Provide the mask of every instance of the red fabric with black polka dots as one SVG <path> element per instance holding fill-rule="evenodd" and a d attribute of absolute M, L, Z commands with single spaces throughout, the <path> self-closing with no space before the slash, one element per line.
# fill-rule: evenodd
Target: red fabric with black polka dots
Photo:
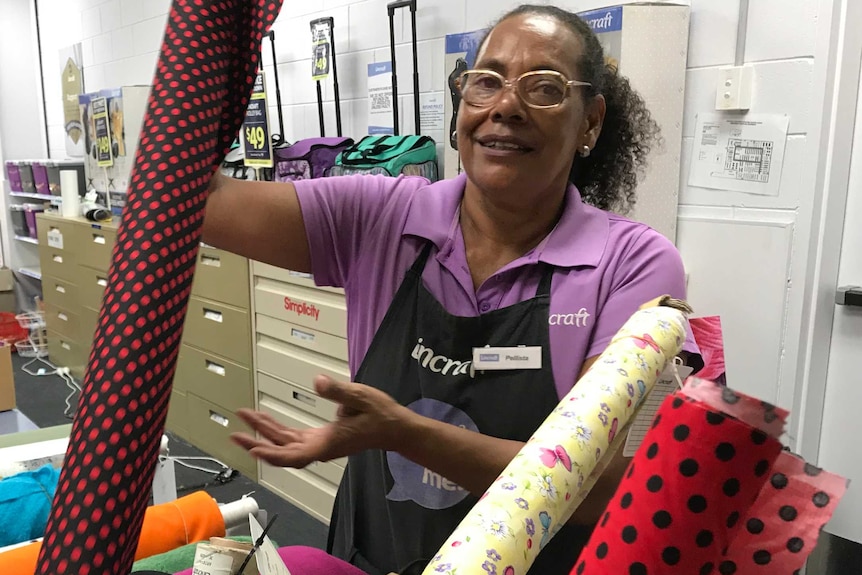
<path fill-rule="evenodd" d="M 689 397 L 681 391 L 669 396 L 662 405 L 612 500 L 572 571 L 576 575 L 707 575 L 714 572 L 722 555 L 741 526 L 741 522 L 759 494 L 781 449 L 780 442 L 760 429 L 723 413 L 708 404 Z M 737 403 L 744 398 L 725 388 L 723 392 L 726 402 Z M 780 418 L 774 412 L 761 408 L 760 413 L 770 413 L 768 424 Z"/>
<path fill-rule="evenodd" d="M 798 575 L 815 547 L 822 529 L 831 518 L 837 505 L 847 490 L 847 480 L 806 463 L 798 457 L 786 451 L 781 453 L 770 473 L 770 480 L 765 483 L 759 496 L 742 521 L 742 528 L 717 566 L 719 575 L 743 575 L 751 573 L 769 575 Z"/>
<path fill-rule="evenodd" d="M 36 571 L 45 575 L 127 574 L 131 569 L 162 436 L 185 314 L 195 266 L 208 183 L 239 130 L 257 71 L 262 37 L 277 16 L 282 0 L 173 0 L 146 113 L 127 200 L 118 233 L 107 286 L 82 393 Z"/>

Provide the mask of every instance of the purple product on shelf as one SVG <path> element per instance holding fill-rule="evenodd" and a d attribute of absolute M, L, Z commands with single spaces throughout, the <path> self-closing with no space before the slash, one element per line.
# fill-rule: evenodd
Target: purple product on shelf
<path fill-rule="evenodd" d="M 7 176 L 8 180 L 9 178 L 11 192 L 23 192 L 18 162 L 8 161 L 5 164 Z"/>
<path fill-rule="evenodd" d="M 29 236 L 34 239 L 38 238 L 37 229 L 36 214 L 44 211 L 44 206 L 37 204 L 24 204 L 25 213 Z"/>
<path fill-rule="evenodd" d="M 33 178 L 33 174 L 32 167 L 30 162 L 23 161 L 18 163 L 19 172 L 21 183 L 22 193 L 35 194 L 35 184 Z"/>
<path fill-rule="evenodd" d="M 45 162 L 33 162 L 32 167 L 33 178 L 36 194 L 49 195 L 49 184 L 47 170 Z"/>
<path fill-rule="evenodd" d="M 12 222 L 13 231 L 16 236 L 29 236 L 29 230 L 24 205 L 14 204 L 9 207 L 10 211 L 10 215 Z"/>

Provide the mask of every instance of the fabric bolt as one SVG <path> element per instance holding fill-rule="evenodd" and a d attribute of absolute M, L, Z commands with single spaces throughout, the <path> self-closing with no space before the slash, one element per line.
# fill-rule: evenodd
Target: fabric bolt
<path fill-rule="evenodd" d="M 55 492 L 60 472 L 49 464 L 36 470 L 25 472 L 0 480 L 0 547 L 18 544 L 44 535 L 52 499 Z"/>
<path fill-rule="evenodd" d="M 778 440 L 788 413 L 711 382 L 689 378 L 685 387 L 665 399 L 606 511 L 572 571 L 573 575 L 674 575 L 711 574 L 742 525 L 742 519 L 757 499 L 782 448 Z"/>
<path fill-rule="evenodd" d="M 664 294 L 685 299 L 685 275 L 680 254 L 669 240 L 648 226 L 584 204 L 576 187 L 569 186 L 562 215 L 554 229 L 536 248 L 497 271 L 476 290 L 469 269 L 459 218 L 459 208 L 467 181 L 465 174 L 431 184 L 419 177 L 348 176 L 295 181 L 308 239 L 315 282 L 319 285 L 344 287 L 349 311 L 347 330 L 351 376 L 355 375 L 406 273 L 429 241 L 434 245 L 422 277 L 424 286 L 449 314 L 467 317 L 480 316 L 533 298 L 547 266 L 554 268 L 550 296 L 549 332 L 553 373 L 559 399 L 566 395 L 577 380 L 585 359 L 600 355 L 615 334 L 642 303 Z M 693 366 L 701 364 L 694 340 L 688 333 L 684 350 L 692 353 Z"/>
<path fill-rule="evenodd" d="M 798 575 L 816 546 L 821 530 L 831 518 L 848 485 L 845 479 L 809 464 L 796 455 L 783 451 L 770 471 L 770 480 L 765 483 L 759 496 L 741 522 L 744 527 L 733 541 L 728 551 L 717 565 L 718 574 L 726 575 L 731 572 L 740 574 Z"/>
<path fill-rule="evenodd" d="M 147 507 L 134 559 L 139 560 L 167 552 L 187 544 L 225 535 L 225 527 L 222 515 L 217 503 L 210 495 L 203 491 L 198 491 L 168 503 Z M 4 575 L 33 575 L 42 544 L 40 541 L 0 553 L 0 572 Z"/>
<path fill-rule="evenodd" d="M 183 545 L 162 553 L 136 560 L 132 568 L 132 573 L 143 571 L 156 571 L 170 573 L 174 573 L 182 570 L 189 569 L 193 566 L 197 544 L 196 542 Z M 245 536 L 227 538 L 234 541 L 246 543 L 253 543 L 252 538 Z"/>
<path fill-rule="evenodd" d="M 424 571 L 426 575 L 491 572 L 509 575 L 523 575 L 528 571 L 540 552 L 565 524 L 588 493 L 588 489 L 594 482 L 593 470 L 602 468 L 612 454 L 611 443 L 618 447 L 629 422 L 665 367 L 681 350 L 685 334 L 685 317 L 682 311 L 658 305 L 637 311 L 618 332 L 605 351 L 541 425 L 461 522 Z"/>
<path fill-rule="evenodd" d="M 261 38 L 278 14 L 281 0 L 173 0 L 145 116 L 127 198 L 117 236 L 107 286 L 77 412 L 37 568 L 37 574 L 126 573 L 131 569 L 148 499 L 163 430 L 194 270 L 209 182 L 240 128 L 258 66 Z"/>
<path fill-rule="evenodd" d="M 726 373 L 723 336 L 720 316 L 696 317 L 689 320 L 691 330 L 703 359 L 704 365 L 697 375 L 699 378 L 720 383 L 726 383 Z"/>

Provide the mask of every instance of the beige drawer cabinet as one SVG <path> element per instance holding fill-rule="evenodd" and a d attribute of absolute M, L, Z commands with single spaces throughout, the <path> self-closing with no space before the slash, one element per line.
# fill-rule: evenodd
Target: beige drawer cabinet
<path fill-rule="evenodd" d="M 174 382 L 174 388 L 168 413 L 167 428 L 226 464 L 257 481 L 257 463 L 228 439 L 231 432 L 246 428 L 235 414 L 239 408 L 255 406 L 253 385 L 249 267 L 245 258 L 203 245 L 199 251 L 196 270 Z M 48 339 L 49 359 L 56 365 L 69 367 L 75 377 L 82 380 L 90 352 L 108 279 L 108 273 L 117 239 L 118 222 L 94 223 L 82 218 L 63 218 L 54 214 L 39 214 L 38 228 Z"/>
<path fill-rule="evenodd" d="M 349 380 L 347 333 L 347 310 L 343 291 L 335 288 L 316 287 L 310 275 L 279 268 L 256 261 L 251 263 L 253 310 L 255 373 L 257 409 L 269 415 L 284 425 L 301 429 L 325 425 L 336 418 L 337 405 L 318 396 L 313 389 L 313 378 L 321 373 L 340 380 Z M 336 493 L 347 463 L 345 458 L 328 462 L 318 462 L 299 470 L 278 468 L 261 463 L 259 473 L 262 484 L 325 523 L 329 522 Z"/>

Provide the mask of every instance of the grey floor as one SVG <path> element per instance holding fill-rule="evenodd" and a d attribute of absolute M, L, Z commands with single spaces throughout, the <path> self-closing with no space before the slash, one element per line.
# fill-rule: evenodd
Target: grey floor
<path fill-rule="evenodd" d="M 246 477 L 239 475 L 232 480 L 223 484 L 216 481 L 215 475 L 179 466 L 175 469 L 179 497 L 203 488 L 221 503 L 237 500 L 250 493 L 270 517 L 274 514 L 279 514 L 269 533 L 272 540 L 279 545 L 302 545 L 325 548 L 327 533 L 326 526 L 272 492 Z M 13 364 L 18 410 L 14 411 L 0 412 L 0 433 L 7 433 L 4 426 L 8 425 L 10 430 L 17 425 L 28 425 L 28 421 L 41 428 L 71 423 L 72 419 L 63 414 L 67 409 L 66 399 L 70 391 L 59 376 L 33 377 L 19 369 L 24 362 L 13 353 Z M 208 455 L 177 436 L 169 433 L 169 446 L 171 456 L 199 457 Z M 78 394 L 69 399 L 72 410 L 77 405 Z M 218 467 L 204 462 L 194 462 L 199 465 Z"/>

